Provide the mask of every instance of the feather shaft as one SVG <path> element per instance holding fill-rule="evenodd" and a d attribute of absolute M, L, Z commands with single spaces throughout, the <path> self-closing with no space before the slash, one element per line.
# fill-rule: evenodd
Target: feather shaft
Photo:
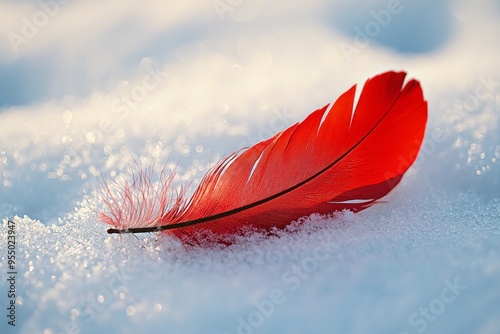
<path fill-rule="evenodd" d="M 101 192 L 114 217 L 101 214 L 102 220 L 113 226 L 107 233 L 137 233 L 165 231 L 186 240 L 192 239 L 198 231 L 207 231 L 217 234 L 231 234 L 246 226 L 264 227 L 283 227 L 295 219 L 314 213 L 329 213 L 342 210 L 360 211 L 370 206 L 396 186 L 416 158 L 422 142 L 427 118 L 427 103 L 424 99 L 420 85 L 416 80 L 411 80 L 403 87 L 405 72 L 387 72 L 366 81 L 354 109 L 355 85 L 340 96 L 335 103 L 314 111 L 304 120 L 268 139 L 258 143 L 246 150 L 237 152 L 221 160 L 207 173 L 189 200 L 185 200 L 182 194 L 177 198 L 161 196 L 175 203 L 168 211 L 164 202 L 158 210 L 151 198 L 141 198 L 147 203 L 137 203 L 142 208 L 138 213 L 120 212 L 116 199 L 112 197 L 109 190 Z M 130 202 L 134 197 L 127 193 L 130 189 L 125 187 L 120 196 Z M 145 194 L 148 187 L 140 183 L 145 179 L 141 177 L 137 188 Z M 147 213 L 147 222 L 141 222 L 141 210 Z M 156 216 L 150 212 L 149 207 L 155 208 L 154 213 L 159 212 Z M 283 171 L 288 172 L 283 179 Z M 132 216 L 134 221 L 127 220 Z"/>

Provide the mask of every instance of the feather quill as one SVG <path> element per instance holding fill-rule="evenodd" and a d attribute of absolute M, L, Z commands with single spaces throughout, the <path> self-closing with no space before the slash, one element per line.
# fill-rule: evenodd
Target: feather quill
<path fill-rule="evenodd" d="M 129 184 L 121 185 L 118 194 L 113 193 L 105 182 L 101 188 L 101 194 L 108 211 L 99 213 L 99 220 L 113 226 L 107 233 L 134 233 L 164 231 L 174 235 L 187 242 L 196 242 L 196 234 L 208 232 L 217 235 L 234 235 L 246 227 L 254 227 L 262 229 L 281 228 L 300 218 L 314 213 L 325 214 L 343 210 L 359 211 L 369 207 L 394 188 L 417 157 L 424 135 L 427 118 L 427 106 L 419 82 L 413 79 L 404 84 L 406 73 L 389 71 L 367 80 L 354 107 L 356 86 L 352 87 L 339 97 L 333 105 L 328 104 L 312 113 L 300 123 L 296 123 L 280 133 L 245 150 L 235 152 L 217 163 L 204 177 L 190 198 L 186 199 L 186 189 L 182 188 L 180 193 L 174 191 L 171 183 L 174 176 L 163 173 L 158 188 L 151 186 L 152 169 L 140 171 Z"/>

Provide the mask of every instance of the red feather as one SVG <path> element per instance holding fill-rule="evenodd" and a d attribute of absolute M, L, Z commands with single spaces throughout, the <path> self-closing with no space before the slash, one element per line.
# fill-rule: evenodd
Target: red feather
<path fill-rule="evenodd" d="M 118 196 L 114 195 L 107 185 L 101 188 L 102 196 L 109 209 L 109 213 L 99 213 L 100 220 L 114 226 L 108 233 L 133 233 L 163 231 L 174 234 L 184 240 L 195 240 L 197 232 L 209 231 L 216 235 L 237 234 L 243 227 L 272 228 L 282 228 L 293 221 L 313 213 L 325 214 L 343 210 L 359 211 L 369 207 L 395 187 L 415 160 L 423 140 L 427 118 L 427 105 L 418 81 L 412 79 L 403 87 L 406 72 L 386 72 L 369 80 L 365 83 L 353 114 L 356 85 L 341 95 L 333 105 L 327 105 L 311 113 L 307 118 L 270 138 L 242 151 L 236 152 L 218 162 L 205 176 L 189 200 L 185 198 L 186 188 L 177 193 L 171 185 L 173 176 L 166 177 L 164 172 L 159 188 L 153 188 L 151 184 L 152 169 L 140 172 L 129 185 L 122 186 Z"/>

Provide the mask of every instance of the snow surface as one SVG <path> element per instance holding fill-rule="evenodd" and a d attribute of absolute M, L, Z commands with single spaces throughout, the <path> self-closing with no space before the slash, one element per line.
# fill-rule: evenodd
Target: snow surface
<path fill-rule="evenodd" d="M 92 1 L 1 2 L 0 65 L 0 211 L 1 333 L 399 333 L 500 333 L 500 68 L 499 63 L 500 3 L 496 1 L 360 1 L 348 4 L 340 1 L 196 1 L 186 2 Z M 333 100 L 352 85 L 389 69 L 405 70 L 422 83 L 429 105 L 430 117 L 425 142 L 417 162 L 386 201 L 358 214 L 345 213 L 337 217 L 312 216 L 271 237 L 254 233 L 227 247 L 186 249 L 162 235 L 107 235 L 105 225 L 97 223 L 94 211 L 102 206 L 94 191 L 99 175 L 113 177 L 125 173 L 135 157 L 144 165 L 176 165 L 181 179 L 196 184 L 213 161 L 239 148 L 250 145 L 304 118 L 309 112 Z M 7 324 L 7 218 L 16 224 L 16 327 Z M 25 39 L 12 43 L 12 32 Z M 361 29 L 371 34 L 365 38 L 358 36 Z"/>

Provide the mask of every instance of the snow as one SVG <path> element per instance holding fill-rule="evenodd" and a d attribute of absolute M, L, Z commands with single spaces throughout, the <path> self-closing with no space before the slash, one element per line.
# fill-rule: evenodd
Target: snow
<path fill-rule="evenodd" d="M 0 52 L 0 211 L 1 333 L 246 333 L 498 333 L 500 326 L 500 76 L 498 36 L 500 32 L 500 4 L 496 1 L 364 1 L 349 5 L 339 2 L 192 1 L 188 3 L 64 1 L 47 0 L 38 2 L 2 2 Z M 429 106 L 429 124 L 420 156 L 398 187 L 381 203 L 357 214 L 346 213 L 333 217 L 310 216 L 271 237 L 253 231 L 231 246 L 187 249 L 163 235 L 107 235 L 107 226 L 96 222 L 95 211 L 103 206 L 95 192 L 99 176 L 114 177 L 127 173 L 134 160 L 160 170 L 163 165 L 176 166 L 180 180 L 197 183 L 211 164 L 227 154 L 265 138 L 304 118 L 310 111 L 327 104 L 352 85 L 388 69 L 401 69 L 421 81 Z M 8 322 L 8 219 L 15 221 L 16 249 L 16 327 Z M 23 39 L 12 43 L 13 33 Z"/>

